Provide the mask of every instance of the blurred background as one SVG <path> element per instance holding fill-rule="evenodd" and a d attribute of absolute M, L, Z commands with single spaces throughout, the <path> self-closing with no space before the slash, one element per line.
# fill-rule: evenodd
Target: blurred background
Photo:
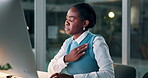
<path fill-rule="evenodd" d="M 124 39 L 122 36 L 122 1 L 120 0 L 46 0 L 46 62 L 45 66 L 47 72 L 47 67 L 50 62 L 50 61 L 57 53 L 65 40 L 66 39 L 71 36 L 65 34 L 64 27 L 65 17 L 68 9 L 74 4 L 79 2 L 83 2 L 90 3 L 94 8 L 96 12 L 97 17 L 97 21 L 95 27 L 89 30 L 95 34 L 100 34 L 104 37 L 106 41 L 109 46 L 110 52 L 112 58 L 115 63 L 122 63 L 122 39 Z M 130 19 L 129 17 L 130 23 L 130 61 L 129 65 L 133 66 L 136 68 L 137 72 L 137 78 L 141 78 L 142 77 L 144 73 L 148 71 L 148 0 L 131 0 L 130 5 Z M 21 0 L 22 6 L 23 7 L 26 20 L 30 37 L 31 42 L 33 50 L 35 47 L 35 39 L 34 35 L 35 31 L 34 22 L 34 0 Z"/>

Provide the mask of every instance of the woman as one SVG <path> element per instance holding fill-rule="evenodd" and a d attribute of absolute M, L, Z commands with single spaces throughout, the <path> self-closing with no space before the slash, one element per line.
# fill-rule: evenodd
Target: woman
<path fill-rule="evenodd" d="M 73 6 L 68 10 L 65 23 L 65 30 L 68 35 L 72 35 L 73 36 L 67 39 L 66 39 L 58 53 L 51 61 L 48 67 L 48 71 L 50 74 L 54 74 L 49 78 L 114 78 L 114 75 L 113 62 L 109 54 L 108 46 L 107 45 L 103 37 L 99 35 L 100 36 L 97 36 L 93 34 L 88 31 L 89 28 L 93 28 L 96 23 L 96 15 L 94 10 L 89 4 L 85 3 L 78 3 Z"/>

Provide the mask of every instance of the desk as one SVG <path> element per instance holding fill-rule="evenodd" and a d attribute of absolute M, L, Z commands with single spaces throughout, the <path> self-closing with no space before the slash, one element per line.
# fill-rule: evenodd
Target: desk
<path fill-rule="evenodd" d="M 49 78 L 51 75 L 49 73 L 41 71 L 37 71 L 38 77 L 39 78 Z M 6 78 L 6 76 L 9 76 L 12 75 L 4 72 L 0 72 L 0 78 Z M 21 77 L 15 76 L 15 78 L 23 78 Z"/>

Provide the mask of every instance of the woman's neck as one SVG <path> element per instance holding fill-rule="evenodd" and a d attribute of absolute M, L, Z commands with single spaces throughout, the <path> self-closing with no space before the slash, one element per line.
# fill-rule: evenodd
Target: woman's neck
<path fill-rule="evenodd" d="M 85 32 L 84 30 L 83 32 L 82 32 L 78 34 L 74 34 L 73 37 L 74 40 L 78 38 L 81 34 Z"/>

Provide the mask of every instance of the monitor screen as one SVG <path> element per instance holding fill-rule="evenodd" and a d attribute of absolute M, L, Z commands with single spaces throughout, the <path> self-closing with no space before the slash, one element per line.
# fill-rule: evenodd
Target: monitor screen
<path fill-rule="evenodd" d="M 12 69 L 6 70 L 0 70 L 0 72 L 4 72 L 9 73 L 16 75 L 21 76 L 24 78 L 37 78 L 37 75 L 35 61 L 31 46 L 31 45 L 28 32 L 22 8 L 21 7 L 20 0 L 0 0 L 0 66 L 4 65 L 8 63 L 11 65 Z"/>

